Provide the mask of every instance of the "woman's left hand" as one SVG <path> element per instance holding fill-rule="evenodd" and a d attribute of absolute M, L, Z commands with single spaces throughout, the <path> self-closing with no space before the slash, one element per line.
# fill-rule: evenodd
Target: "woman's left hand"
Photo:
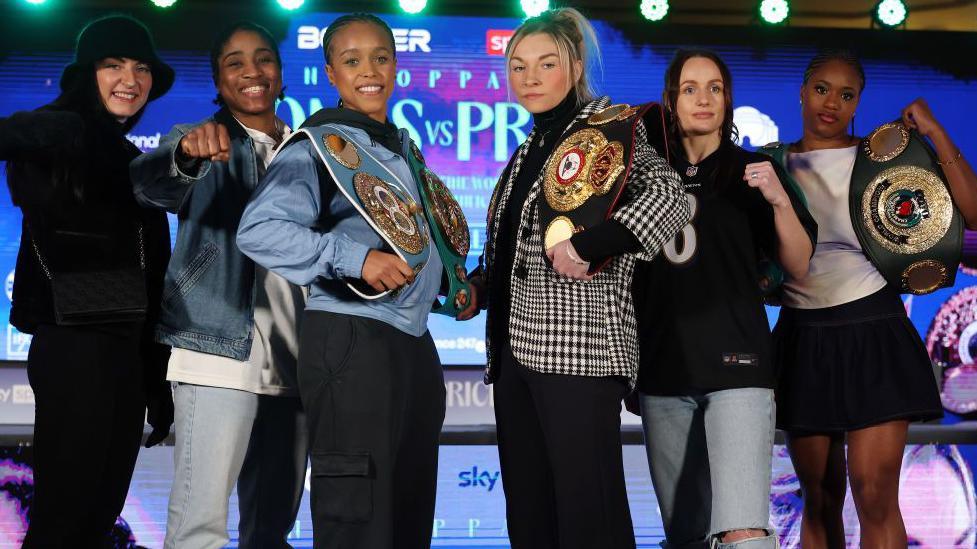
<path fill-rule="evenodd" d="M 918 98 L 902 110 L 902 118 L 903 122 L 907 127 L 915 129 L 923 136 L 928 137 L 932 139 L 937 134 L 944 131 L 943 128 L 936 119 L 926 101 L 922 98 Z"/>
<path fill-rule="evenodd" d="M 558 243 L 546 250 L 547 257 L 551 260 L 555 271 L 565 276 L 579 280 L 591 280 L 594 276 L 587 273 L 590 267 L 590 262 L 584 261 L 575 250 L 570 240 L 568 239 Z"/>
<path fill-rule="evenodd" d="M 750 187 L 757 188 L 762 194 L 765 200 L 774 207 L 781 206 L 790 206 L 790 200 L 770 161 L 764 161 L 762 162 L 747 164 L 744 171 L 743 180 L 747 182 Z"/>

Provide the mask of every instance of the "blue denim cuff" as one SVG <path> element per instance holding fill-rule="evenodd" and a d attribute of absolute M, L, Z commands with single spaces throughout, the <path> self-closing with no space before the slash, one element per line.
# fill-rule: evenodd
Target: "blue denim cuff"
<path fill-rule="evenodd" d="M 169 175 L 172 177 L 180 177 L 187 180 L 198 180 L 204 177 L 209 171 L 212 164 L 210 160 L 201 160 L 190 165 L 185 165 L 181 163 L 177 155 L 179 148 L 179 140 L 172 150 L 170 155 L 171 159 L 171 166 Z M 195 172 L 192 176 L 189 172 L 191 171 Z"/>
<path fill-rule="evenodd" d="M 334 270 L 338 276 L 348 278 L 362 278 L 362 268 L 367 255 L 371 248 L 344 236 L 342 243 L 337 246 L 334 264 Z"/>

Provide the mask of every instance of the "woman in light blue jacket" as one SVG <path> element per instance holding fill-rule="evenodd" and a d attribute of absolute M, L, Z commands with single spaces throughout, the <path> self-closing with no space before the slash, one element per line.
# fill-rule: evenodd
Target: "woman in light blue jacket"
<path fill-rule="evenodd" d="M 310 285 L 310 297 L 303 320 L 298 371 L 300 396 L 308 415 L 312 465 L 312 510 L 315 547 L 429 547 L 436 489 L 438 439 L 445 412 L 443 374 L 426 320 L 440 288 L 443 270 L 423 209 L 421 178 L 431 181 L 417 146 L 387 119 L 388 102 L 395 84 L 396 61 L 393 35 L 386 23 L 369 14 L 351 14 L 331 22 L 323 39 L 329 82 L 338 89 L 341 107 L 317 112 L 279 152 L 241 221 L 238 246 L 258 263 L 297 284 Z"/>

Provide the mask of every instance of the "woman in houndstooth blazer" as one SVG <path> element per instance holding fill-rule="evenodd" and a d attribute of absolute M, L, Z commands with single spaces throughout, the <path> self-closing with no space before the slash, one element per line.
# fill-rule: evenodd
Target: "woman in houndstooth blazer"
<path fill-rule="evenodd" d="M 609 98 L 595 99 L 585 70 L 596 44 L 592 27 L 576 9 L 556 9 L 527 20 L 516 31 L 506 51 L 510 91 L 534 117 L 534 127 L 501 176 L 489 208 L 486 244 L 481 268 L 472 276 L 478 287 L 473 305 L 458 318 L 471 318 L 479 307 L 487 309 L 488 364 L 485 382 L 495 384 L 495 409 L 510 540 L 514 548 L 613 549 L 635 546 L 624 480 L 620 438 L 620 402 L 634 386 L 638 356 L 636 326 L 630 290 L 636 259 L 651 260 L 689 219 L 689 207 L 677 175 L 648 143 L 643 123 L 632 118 L 627 134 L 632 155 L 620 198 L 606 220 L 544 249 L 540 209 L 547 163 L 556 146 L 593 114 L 609 106 Z M 581 155 L 573 176 L 589 161 Z M 605 264 L 598 272 L 590 267 Z"/>

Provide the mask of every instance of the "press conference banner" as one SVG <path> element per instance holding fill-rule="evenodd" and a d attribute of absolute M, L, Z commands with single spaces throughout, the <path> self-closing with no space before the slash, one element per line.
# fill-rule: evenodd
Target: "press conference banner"
<path fill-rule="evenodd" d="M 492 189 L 511 152 L 524 140 L 532 126 L 532 116 L 514 101 L 507 88 L 503 51 L 519 20 L 503 18 L 384 15 L 394 32 L 397 52 L 397 86 L 390 104 L 391 122 L 408 130 L 430 164 L 455 194 L 469 220 L 472 233 L 469 267 L 475 266 L 485 239 L 485 216 Z M 774 47 L 726 46 L 716 48 L 730 66 L 734 80 L 735 118 L 744 146 L 751 148 L 774 140 L 795 141 L 801 133 L 798 93 L 804 68 L 814 49 L 786 44 Z M 977 119 L 977 83 L 959 80 L 934 68 L 915 63 L 865 59 L 867 88 L 857 111 L 856 132 L 864 135 L 880 124 L 897 118 L 903 106 L 923 95 L 968 158 L 977 156 L 977 135 L 972 130 Z M 278 114 L 293 128 L 323 106 L 334 106 L 338 97 L 325 76 L 321 40 L 323 31 L 338 14 L 314 13 L 295 15 L 280 46 L 283 59 L 286 98 L 278 105 Z M 633 103 L 660 100 L 664 68 L 677 45 L 651 45 L 630 41 L 621 30 L 601 21 L 595 22 L 604 62 L 595 72 L 597 87 L 616 101 Z M 176 83 L 166 96 L 152 104 L 129 138 L 144 150 L 154 149 L 173 124 L 197 121 L 213 113 L 215 92 L 206 52 L 162 52 L 178 73 Z M 43 53 L 23 51 L 0 60 L 0 115 L 36 107 L 56 97 L 61 68 L 70 61 L 71 52 Z M 465 323 L 433 314 L 429 325 L 444 365 L 484 365 L 484 315 Z M 9 299 L 20 232 L 20 215 L 0 185 L 0 273 L 5 274 Z M 969 269 L 957 276 L 957 286 L 922 297 L 907 298 L 906 305 L 915 326 L 925 337 L 935 316 L 954 294 L 977 283 Z M 0 359 L 25 360 L 31 338 L 8 325 L 10 299 L 0 301 Z M 776 320 L 777 309 L 769 309 L 771 322 Z M 175 231 L 177 221 L 171 217 L 171 229 Z M 968 348 L 970 341 L 953 343 Z"/>

